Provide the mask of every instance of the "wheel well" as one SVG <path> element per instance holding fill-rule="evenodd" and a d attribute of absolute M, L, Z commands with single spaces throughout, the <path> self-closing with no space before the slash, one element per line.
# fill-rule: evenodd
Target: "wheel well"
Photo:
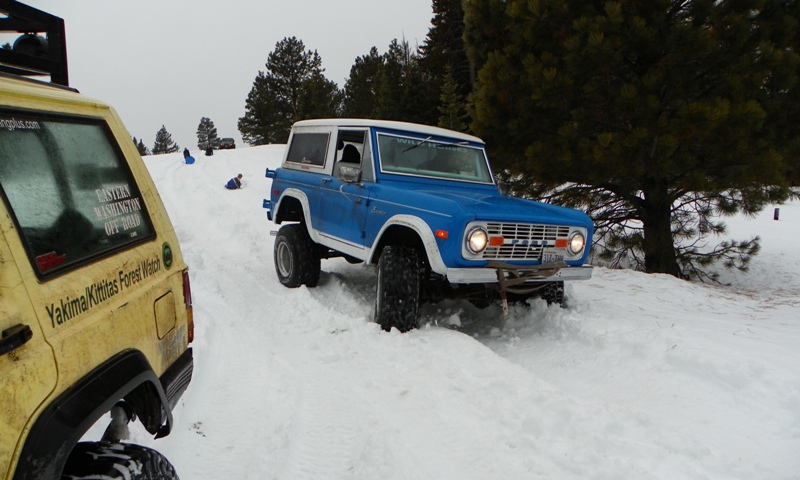
<path fill-rule="evenodd" d="M 280 200 L 279 209 L 275 217 L 275 223 L 279 224 L 285 221 L 291 221 L 304 222 L 304 214 L 302 204 L 296 197 L 286 196 Z"/>
<path fill-rule="evenodd" d="M 62 468 L 74 446 L 91 426 L 123 398 L 130 404 L 147 430 L 160 436 L 166 435 L 171 427 L 172 419 L 171 410 L 159 379 L 142 353 L 136 350 L 129 350 L 120 353 L 95 369 L 58 397 L 44 409 L 34 423 L 23 446 L 13 479 L 59 478 Z"/>
<path fill-rule="evenodd" d="M 419 257 L 423 262 L 427 263 L 427 253 L 421 238 L 417 232 L 409 227 L 398 225 L 392 225 L 384 231 L 376 247 L 370 260 L 370 263 L 377 263 L 384 248 L 389 245 L 398 245 L 407 246 L 413 248 L 417 251 Z"/>

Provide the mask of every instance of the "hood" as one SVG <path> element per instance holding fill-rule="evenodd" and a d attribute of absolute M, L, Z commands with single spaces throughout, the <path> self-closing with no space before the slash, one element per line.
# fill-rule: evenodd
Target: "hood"
<path fill-rule="evenodd" d="M 527 223 L 565 224 L 584 226 L 591 229 L 592 224 L 591 220 L 584 212 L 569 208 L 513 197 L 505 196 L 496 191 L 495 187 L 482 187 L 474 190 L 438 190 L 422 188 L 416 190 L 420 193 L 451 201 L 466 215 L 472 214 L 476 220 L 491 220 Z"/>

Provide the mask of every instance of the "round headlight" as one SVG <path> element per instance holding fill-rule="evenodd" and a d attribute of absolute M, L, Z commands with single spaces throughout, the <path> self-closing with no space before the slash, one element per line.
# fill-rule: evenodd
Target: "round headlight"
<path fill-rule="evenodd" d="M 571 234 L 568 240 L 568 250 L 571 255 L 577 255 L 582 252 L 585 246 L 585 239 L 584 235 L 580 232 L 575 231 Z"/>
<path fill-rule="evenodd" d="M 466 238 L 466 245 L 469 251 L 475 254 L 479 254 L 485 249 L 488 244 L 488 233 L 482 227 L 476 227 L 469 231 Z"/>

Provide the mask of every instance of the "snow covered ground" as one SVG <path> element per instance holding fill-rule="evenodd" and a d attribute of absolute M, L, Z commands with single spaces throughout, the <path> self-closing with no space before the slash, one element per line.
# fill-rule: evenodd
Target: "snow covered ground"
<path fill-rule="evenodd" d="M 422 327 L 409 333 L 383 332 L 371 319 L 375 273 L 371 268 L 335 260 L 324 261 L 318 288 L 285 289 L 274 273 L 272 225 L 261 205 L 271 186 L 263 171 L 279 166 L 283 145 L 219 151 L 210 158 L 195 150 L 196 165 L 184 165 L 180 153 L 145 158 L 176 228 L 191 273 L 196 327 L 194 380 L 176 410 L 173 434 L 155 442 L 142 430 L 135 430 L 133 441 L 155 447 L 171 459 L 183 479 L 432 479 L 483 480 L 494 479 L 800 479 L 800 253 L 800 202 L 780 206 L 780 220 L 774 222 L 772 206 L 755 219 L 729 219 L 731 238 L 762 237 L 762 248 L 748 274 L 725 274 L 730 287 L 687 283 L 669 276 L 596 268 L 592 280 L 566 285 L 568 308 L 549 307 L 537 300 L 530 308 L 514 307 L 506 320 L 498 306 L 480 311 L 464 301 L 422 307 Z M 227 192 L 222 185 L 238 172 L 244 175 L 245 189 Z M 459 331 L 445 327 L 460 322 Z"/>

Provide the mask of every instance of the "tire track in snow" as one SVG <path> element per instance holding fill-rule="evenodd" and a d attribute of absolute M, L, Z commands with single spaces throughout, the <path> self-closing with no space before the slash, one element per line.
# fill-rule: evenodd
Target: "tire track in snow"
<path fill-rule="evenodd" d="M 337 385 L 335 372 L 329 369 L 320 369 L 318 364 L 310 368 L 305 368 L 298 372 L 298 378 L 306 379 L 303 387 L 298 394 L 298 403 L 296 421 L 291 438 L 298 440 L 295 444 L 289 446 L 288 458 L 284 470 L 275 478 L 320 480 L 352 477 L 355 466 L 354 452 L 361 450 L 356 442 L 361 430 L 356 412 L 351 398 Z"/>

